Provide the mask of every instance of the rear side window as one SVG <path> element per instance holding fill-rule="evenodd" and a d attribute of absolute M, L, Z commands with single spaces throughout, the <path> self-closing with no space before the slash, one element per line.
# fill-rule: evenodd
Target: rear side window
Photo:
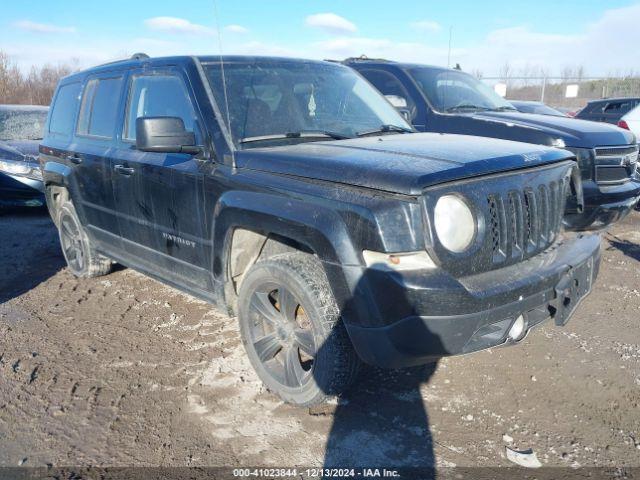
<path fill-rule="evenodd" d="M 58 134 L 69 135 L 72 133 L 75 116 L 79 100 L 81 88 L 81 84 L 78 82 L 64 85 L 59 88 L 52 108 L 49 126 L 49 132 Z"/>
<path fill-rule="evenodd" d="M 612 102 L 607 105 L 604 110 L 605 113 L 618 114 L 622 114 L 628 112 L 636 104 L 630 100 L 618 102 Z"/>
<path fill-rule="evenodd" d="M 179 76 L 170 74 L 154 74 L 134 77 L 131 85 L 125 125 L 124 138 L 130 140 L 136 140 L 136 119 L 140 117 L 177 117 L 183 120 L 186 130 L 194 131 L 196 115 L 184 82 Z"/>
<path fill-rule="evenodd" d="M 108 138 L 112 138 L 115 131 L 115 125 L 117 120 L 118 108 L 123 79 L 122 77 L 114 77 L 112 78 L 103 78 L 90 80 L 85 87 L 80 114 L 78 121 L 77 133 L 81 135 L 87 135 Z"/>
<path fill-rule="evenodd" d="M 600 102 L 593 102 L 595 103 L 590 103 L 585 106 L 576 116 L 585 116 L 593 114 L 597 114 L 600 113 L 601 115 L 604 105 L 604 103 Z"/>

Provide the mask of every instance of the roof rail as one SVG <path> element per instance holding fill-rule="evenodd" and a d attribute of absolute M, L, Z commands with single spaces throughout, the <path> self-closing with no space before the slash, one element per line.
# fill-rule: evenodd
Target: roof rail
<path fill-rule="evenodd" d="M 370 58 L 363 54 L 357 57 L 349 57 L 342 61 L 345 62 L 366 61 L 388 62 L 391 63 L 392 61 L 386 59 L 380 58 Z"/>
<path fill-rule="evenodd" d="M 115 60 L 108 62 L 103 63 L 96 66 L 97 67 L 105 66 L 119 63 L 132 60 L 143 60 L 148 59 L 151 57 L 145 53 L 139 52 L 134 54 L 131 57 L 122 59 Z"/>
<path fill-rule="evenodd" d="M 134 54 L 129 58 L 133 60 L 139 60 L 148 59 L 151 57 L 147 54 L 142 52 L 139 52 Z"/>

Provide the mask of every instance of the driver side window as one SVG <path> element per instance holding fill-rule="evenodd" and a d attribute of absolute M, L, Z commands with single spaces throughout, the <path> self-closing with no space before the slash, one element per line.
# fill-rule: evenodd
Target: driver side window
<path fill-rule="evenodd" d="M 196 115 L 187 90 L 182 79 L 178 75 L 164 74 L 133 76 L 130 89 L 124 132 L 124 139 L 135 142 L 136 136 L 136 119 L 140 117 L 177 117 L 182 119 L 187 131 L 195 131 Z"/>

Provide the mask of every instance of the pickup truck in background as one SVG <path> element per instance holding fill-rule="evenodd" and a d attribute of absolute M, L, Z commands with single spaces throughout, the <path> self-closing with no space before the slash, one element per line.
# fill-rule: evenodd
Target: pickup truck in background
<path fill-rule="evenodd" d="M 582 212 L 566 216 L 565 221 L 571 228 L 583 230 L 602 229 L 627 215 L 637 203 L 640 196 L 640 180 L 636 173 L 638 149 L 633 133 L 608 124 L 544 115 L 521 113 L 480 80 L 462 71 L 433 66 L 403 63 L 365 58 L 347 58 L 343 63 L 356 70 L 386 96 L 388 100 L 408 118 L 416 130 L 424 132 L 454 133 L 512 140 L 562 148 L 574 152 L 581 170 L 585 204 Z"/>

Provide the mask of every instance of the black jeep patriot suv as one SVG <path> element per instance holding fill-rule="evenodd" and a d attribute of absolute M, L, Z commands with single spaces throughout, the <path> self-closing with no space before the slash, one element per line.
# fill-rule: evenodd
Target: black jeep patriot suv
<path fill-rule="evenodd" d="M 309 406 L 345 389 L 353 379 L 360 361 L 386 367 L 414 366 L 444 356 L 520 341 L 531 328 L 550 317 L 562 325 L 591 288 L 599 266 L 599 235 L 567 232 L 561 225 L 568 205 L 579 204 L 579 175 L 575 160 L 568 151 L 493 139 L 427 133 L 406 135 L 410 128 L 392 106 L 352 69 L 333 63 L 274 58 L 230 57 L 196 57 L 150 58 L 140 55 L 132 59 L 101 66 L 64 78 L 57 88 L 40 151 L 49 210 L 59 229 L 62 248 L 71 272 L 84 278 L 108 273 L 114 260 L 236 313 L 247 354 L 263 382 L 286 401 Z"/>

